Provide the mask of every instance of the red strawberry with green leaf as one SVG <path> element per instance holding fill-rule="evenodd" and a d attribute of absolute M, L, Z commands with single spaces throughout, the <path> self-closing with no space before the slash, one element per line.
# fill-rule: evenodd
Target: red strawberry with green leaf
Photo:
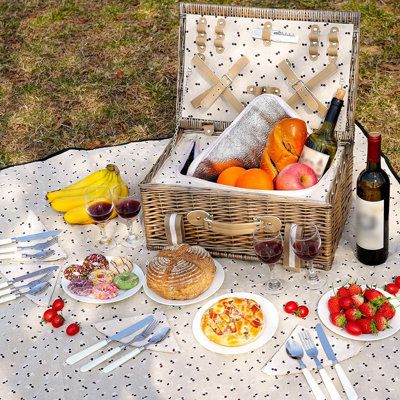
<path fill-rule="evenodd" d="M 340 297 L 349 297 L 350 295 L 349 290 L 345 287 L 344 286 L 340 287 L 337 291 L 337 295 Z"/>
<path fill-rule="evenodd" d="M 379 291 L 375 289 L 369 288 L 367 288 L 364 292 L 364 296 L 369 302 L 373 302 L 374 305 L 378 305 L 382 304 L 386 301 L 386 297 Z"/>
<path fill-rule="evenodd" d="M 377 307 L 371 302 L 366 302 L 368 303 L 363 303 L 359 308 L 359 310 L 365 317 L 372 318 L 375 314 L 377 310 Z"/>
<path fill-rule="evenodd" d="M 377 330 L 380 331 L 382 331 L 388 328 L 389 327 L 389 323 L 387 319 L 385 317 L 381 316 L 375 316 L 373 319 L 374 322 Z"/>
<path fill-rule="evenodd" d="M 339 297 L 337 296 L 333 296 L 329 298 L 328 303 L 328 307 L 330 314 L 332 314 L 340 312 L 341 310 L 339 299 Z"/>
<path fill-rule="evenodd" d="M 349 321 L 355 321 L 361 318 L 362 316 L 362 314 L 358 309 L 354 308 L 349 308 L 351 309 L 347 309 L 345 312 L 346 319 Z"/>
<path fill-rule="evenodd" d="M 361 286 L 355 283 L 352 283 L 348 288 L 348 289 L 350 296 L 351 296 L 363 293 L 362 292 L 362 290 Z"/>
<path fill-rule="evenodd" d="M 355 308 L 359 308 L 364 302 L 364 296 L 361 294 L 355 294 L 351 296 L 351 298 L 353 301 L 354 306 Z"/>
<path fill-rule="evenodd" d="M 377 316 L 382 316 L 386 318 L 388 320 L 392 319 L 395 315 L 396 311 L 392 304 L 388 303 L 390 302 L 386 302 L 377 310 L 376 315 Z"/>
<path fill-rule="evenodd" d="M 338 312 L 340 313 L 337 313 L 331 314 L 330 318 L 332 323 L 336 326 L 338 327 L 342 327 L 346 325 L 347 321 L 344 313 Z"/>
<path fill-rule="evenodd" d="M 378 332 L 378 330 L 376 328 L 375 323 L 372 319 L 368 318 L 362 318 L 356 321 L 358 325 L 359 325 L 361 329 L 363 334 L 372 334 L 370 333 L 377 334 Z"/>

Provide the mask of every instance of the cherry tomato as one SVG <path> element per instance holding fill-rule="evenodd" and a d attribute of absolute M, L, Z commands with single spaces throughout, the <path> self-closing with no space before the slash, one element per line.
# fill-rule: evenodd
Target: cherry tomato
<path fill-rule="evenodd" d="M 57 328 L 61 327 L 64 323 L 64 319 L 61 315 L 57 314 L 56 314 L 52 320 L 51 322 L 53 327 L 56 328 Z"/>
<path fill-rule="evenodd" d="M 358 336 L 358 335 L 362 334 L 362 330 L 358 323 L 354 321 L 348 321 L 345 328 L 348 333 L 352 335 Z"/>
<path fill-rule="evenodd" d="M 72 336 L 76 335 L 79 332 L 80 328 L 79 324 L 75 323 L 73 323 L 67 326 L 66 331 L 67 335 Z"/>
<path fill-rule="evenodd" d="M 398 290 L 399 292 L 399 287 L 394 283 L 390 283 L 385 286 L 385 290 L 389 293 L 393 295 L 397 294 Z"/>
<path fill-rule="evenodd" d="M 297 316 L 301 318 L 305 318 L 309 313 L 309 310 L 307 306 L 302 305 L 301 306 L 300 305 L 295 313 L 296 315 Z"/>
<path fill-rule="evenodd" d="M 64 302 L 62 298 L 58 298 L 53 302 L 52 307 L 52 309 L 56 311 L 59 311 L 63 309 L 64 307 Z"/>
<path fill-rule="evenodd" d="M 397 286 L 400 288 L 400 275 L 398 276 L 394 279 L 394 282 L 396 285 Z"/>
<path fill-rule="evenodd" d="M 287 313 L 291 314 L 295 313 L 298 309 L 298 304 L 294 301 L 288 301 L 284 306 L 284 311 Z"/>
<path fill-rule="evenodd" d="M 53 319 L 57 313 L 56 312 L 56 311 L 52 309 L 49 309 L 45 311 L 43 315 L 43 320 L 47 322 L 52 322 Z"/>

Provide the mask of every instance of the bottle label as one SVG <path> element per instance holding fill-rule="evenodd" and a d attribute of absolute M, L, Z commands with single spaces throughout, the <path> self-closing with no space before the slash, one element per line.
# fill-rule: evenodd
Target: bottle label
<path fill-rule="evenodd" d="M 320 152 L 310 148 L 304 145 L 299 161 L 300 163 L 304 163 L 313 169 L 319 179 L 321 178 L 329 161 L 330 156 L 328 154 L 324 154 Z"/>
<path fill-rule="evenodd" d="M 384 200 L 376 201 L 374 202 L 362 200 L 358 195 L 356 198 L 356 241 L 359 246 L 367 250 L 378 250 L 384 248 Z"/>

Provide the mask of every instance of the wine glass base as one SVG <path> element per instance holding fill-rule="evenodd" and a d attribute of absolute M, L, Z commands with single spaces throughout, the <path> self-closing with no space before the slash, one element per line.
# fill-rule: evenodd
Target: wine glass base
<path fill-rule="evenodd" d="M 94 246 L 97 252 L 98 251 L 104 253 L 111 250 L 116 247 L 115 243 L 110 239 L 106 241 L 104 241 L 98 242 L 94 244 Z"/>
<path fill-rule="evenodd" d="M 279 279 L 275 279 L 277 280 L 272 283 L 272 281 L 267 281 L 263 286 L 264 290 L 266 294 L 278 295 L 284 293 L 284 292 L 287 287 L 287 283 L 285 280 Z"/>
<path fill-rule="evenodd" d="M 124 247 L 131 248 L 137 247 L 140 242 L 139 238 L 135 238 L 135 239 L 128 240 L 126 239 L 120 242 L 119 244 Z"/>
<path fill-rule="evenodd" d="M 327 281 L 327 280 L 326 276 L 317 272 L 316 274 L 316 278 L 312 278 L 312 279 L 308 276 L 307 275 L 305 276 L 306 280 L 306 285 L 309 289 L 313 290 L 317 290 L 322 288 L 326 285 Z"/>

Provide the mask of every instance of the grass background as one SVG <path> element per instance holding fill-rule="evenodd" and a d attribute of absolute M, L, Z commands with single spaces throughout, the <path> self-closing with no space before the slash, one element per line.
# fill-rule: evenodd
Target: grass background
<path fill-rule="evenodd" d="M 0 167 L 41 158 L 56 151 L 71 147 L 91 148 L 141 139 L 164 138 L 171 135 L 174 127 L 177 66 L 178 1 L 169 0 L 0 0 Z M 324 0 L 280 1 L 230 1 L 213 0 L 213 3 L 270 7 L 346 10 L 357 10 L 362 12 L 362 37 L 360 57 L 360 75 L 356 118 L 369 130 L 376 130 L 384 133 L 384 150 L 396 169 L 400 172 L 400 3 L 396 0 L 390 1 L 350 0 L 333 2 Z"/>

